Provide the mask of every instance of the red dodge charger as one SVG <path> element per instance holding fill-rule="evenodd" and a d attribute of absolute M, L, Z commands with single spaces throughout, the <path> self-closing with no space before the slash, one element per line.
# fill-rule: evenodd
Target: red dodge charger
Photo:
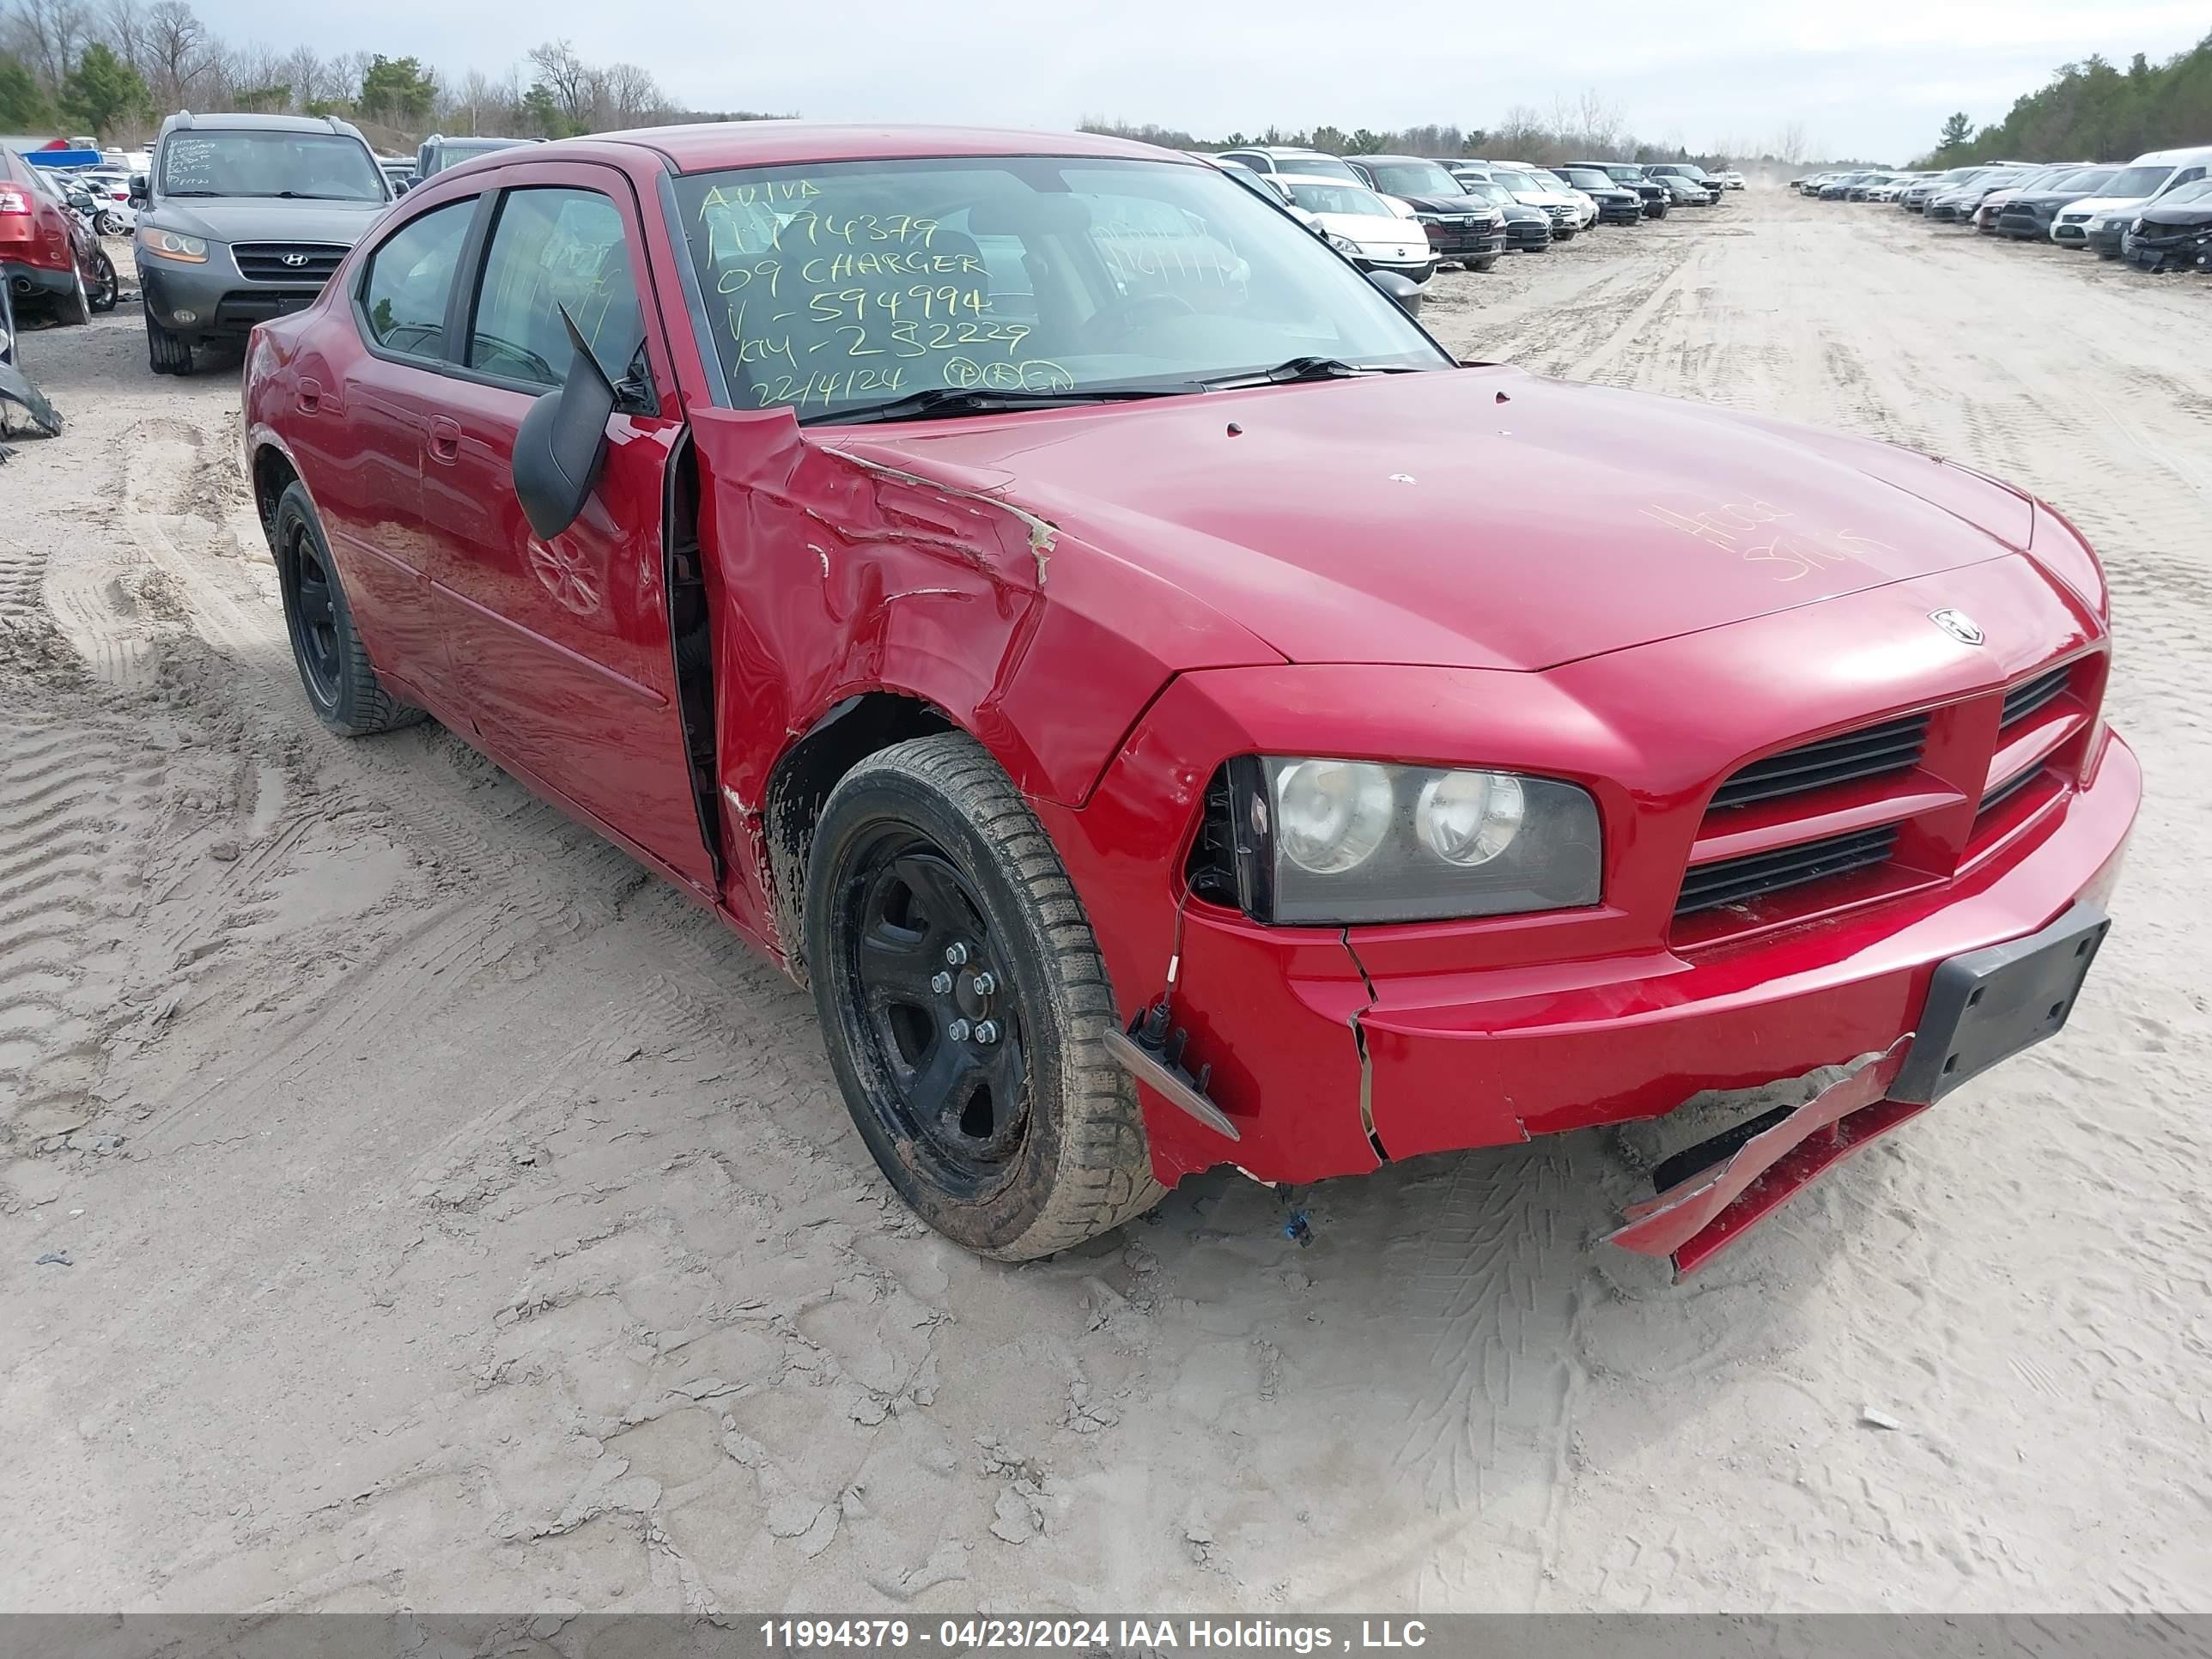
<path fill-rule="evenodd" d="M 1830 1081 L 1665 1158 L 1614 1239 L 1691 1268 L 1837 1160 L 2063 1024 L 2108 926 L 2103 909 L 2140 794 L 2136 761 L 2099 717 L 2108 674 L 2107 594 L 2096 557 L 2063 517 L 2027 494 L 1940 459 L 1748 415 L 1458 362 L 1419 326 L 1410 296 L 1203 161 L 1088 136 L 757 123 L 661 130 L 499 152 L 440 174 L 389 213 L 308 308 L 255 331 L 245 380 L 246 458 L 310 706 L 336 732 L 374 733 L 429 714 L 684 889 L 811 988 L 848 1106 L 888 1180 L 928 1222 L 974 1250 L 1016 1260 L 1063 1249 L 1136 1215 L 1184 1175 L 1227 1163 L 1273 1184 L 1372 1170 L 1388 1160 L 1670 1113 L 1691 1096 L 1821 1073 Z"/>

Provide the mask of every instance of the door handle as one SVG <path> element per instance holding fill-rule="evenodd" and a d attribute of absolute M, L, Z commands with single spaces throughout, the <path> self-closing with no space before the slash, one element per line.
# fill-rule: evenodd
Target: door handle
<path fill-rule="evenodd" d="M 323 390 L 319 380 L 309 377 L 302 377 L 297 381 L 296 394 L 298 408 L 303 413 L 311 415 L 318 412 L 320 405 Z"/>
<path fill-rule="evenodd" d="M 451 463 L 458 460 L 460 448 L 461 434 L 458 422 L 447 416 L 435 416 L 430 422 L 428 447 L 432 457 L 442 462 Z"/>

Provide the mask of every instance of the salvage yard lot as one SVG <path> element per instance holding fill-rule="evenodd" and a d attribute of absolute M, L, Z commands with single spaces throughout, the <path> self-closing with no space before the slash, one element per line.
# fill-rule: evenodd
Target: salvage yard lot
<path fill-rule="evenodd" d="M 1797 201 L 1772 188 L 1431 283 L 1425 321 L 1464 355 L 1895 439 L 2036 488 L 2100 546 L 2112 577 L 2118 665 L 2108 714 L 2140 750 L 2149 790 L 2111 939 L 2069 1030 L 1881 1143 L 1681 1287 L 1598 1241 L 1634 1182 L 1603 1133 L 1415 1163 L 1299 1194 L 1315 1241 L 1301 1249 L 1274 1195 L 1227 1173 L 1193 1182 L 1122 1233 L 1019 1270 L 975 1260 L 915 1222 L 877 1176 L 832 1085 L 807 1000 L 646 873 L 434 726 L 343 744 L 316 727 L 299 695 L 269 562 L 236 470 L 237 369 L 152 379 L 136 310 L 24 340 L 24 360 L 73 424 L 0 471 L 0 670 L 15 717 L 0 734 L 0 1604 L 10 1608 L 2212 1608 L 2204 1376 L 2212 1356 L 2203 889 L 2212 289 L 2039 247 L 1993 248 L 1888 210 Z"/>

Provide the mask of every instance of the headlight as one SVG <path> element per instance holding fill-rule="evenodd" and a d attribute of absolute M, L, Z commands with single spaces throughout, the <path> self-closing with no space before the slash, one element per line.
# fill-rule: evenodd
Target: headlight
<path fill-rule="evenodd" d="M 1346 254 L 1357 256 L 1360 252 L 1359 245 L 1347 238 L 1331 233 L 1328 238 L 1329 245 Z"/>
<path fill-rule="evenodd" d="M 147 251 L 162 257 L 185 262 L 202 263 L 208 258 L 207 243 L 201 239 L 157 229 L 147 232 L 141 240 L 141 246 Z"/>
<path fill-rule="evenodd" d="M 1410 921 L 1522 913 L 1595 904 L 1601 897 L 1601 838 L 1595 802 L 1583 788 L 1561 781 L 1510 772 L 1388 764 L 1332 757 L 1243 757 L 1230 763 L 1227 842 L 1233 849 L 1238 891 L 1246 911 L 1265 923 L 1338 925 Z"/>

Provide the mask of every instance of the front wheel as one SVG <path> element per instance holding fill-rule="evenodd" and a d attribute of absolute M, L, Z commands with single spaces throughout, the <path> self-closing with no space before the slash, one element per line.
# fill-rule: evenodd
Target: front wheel
<path fill-rule="evenodd" d="M 1465 268 L 1471 272 L 1486 272 L 1492 270 L 1497 263 L 1498 255 L 1490 254 L 1465 261 Z"/>
<path fill-rule="evenodd" d="M 156 323 L 149 309 L 144 318 L 150 371 L 155 374 L 185 375 L 191 374 L 192 368 L 191 347 L 188 340 Z"/>
<path fill-rule="evenodd" d="M 103 250 L 96 257 L 95 265 L 96 281 L 88 290 L 88 296 L 91 311 L 100 313 L 112 312 L 119 299 L 119 280 L 112 259 Z"/>
<path fill-rule="evenodd" d="M 313 712 L 325 726 L 344 737 L 368 735 L 415 723 L 424 717 L 422 712 L 397 700 L 381 685 L 356 631 L 337 570 L 304 486 L 295 481 L 283 491 L 273 518 L 270 537 L 288 630 L 299 672 Z"/>
<path fill-rule="evenodd" d="M 1009 1261 L 1044 1256 L 1115 1228 L 1158 1200 L 1133 1085 L 1103 1046 L 1116 1012 L 1096 937 L 1048 836 L 1007 775 L 969 736 L 954 732 L 900 743 L 860 763 L 831 792 L 813 837 L 805 898 L 805 959 L 832 1067 L 860 1134 L 887 1180 L 921 1218 L 969 1249 Z"/>

